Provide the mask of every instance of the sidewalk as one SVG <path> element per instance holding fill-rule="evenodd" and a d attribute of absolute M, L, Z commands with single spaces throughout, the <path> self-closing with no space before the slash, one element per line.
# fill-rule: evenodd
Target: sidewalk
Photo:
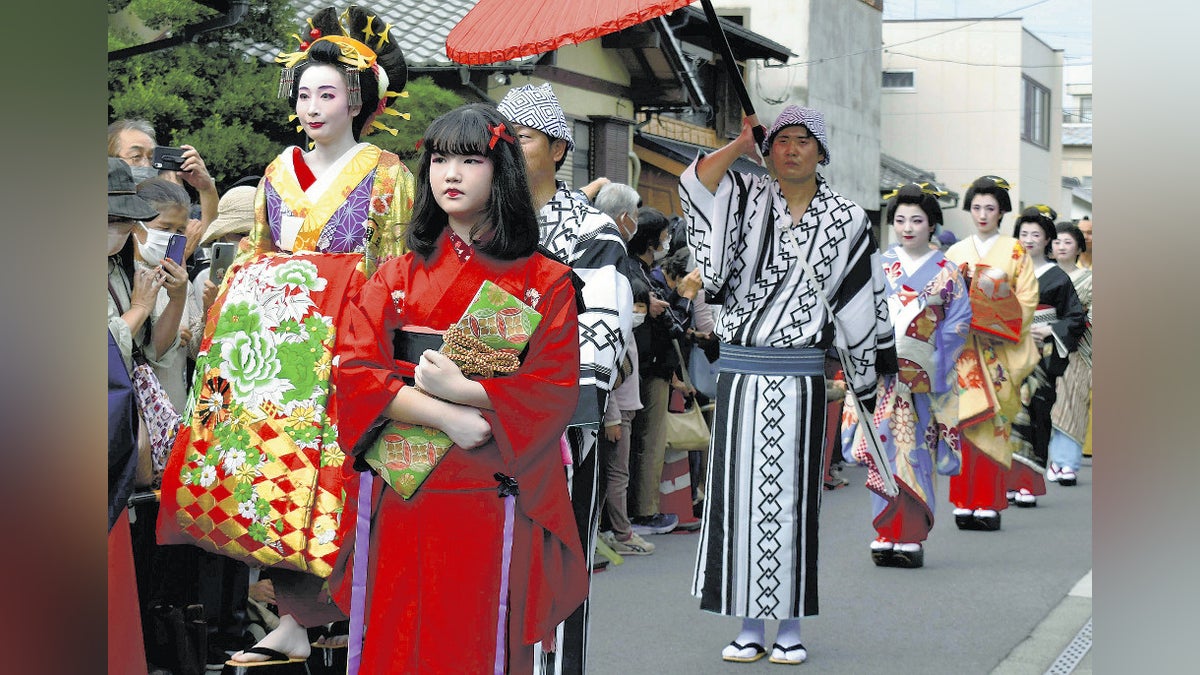
<path fill-rule="evenodd" d="M 1015 647 L 1011 653 L 992 671 L 993 675 L 1051 674 L 1056 675 L 1090 675 L 1092 670 L 1091 631 L 1092 607 L 1092 572 L 1090 571 L 1076 584 L 1058 606 L 1053 609 L 1035 628 L 1029 637 Z"/>

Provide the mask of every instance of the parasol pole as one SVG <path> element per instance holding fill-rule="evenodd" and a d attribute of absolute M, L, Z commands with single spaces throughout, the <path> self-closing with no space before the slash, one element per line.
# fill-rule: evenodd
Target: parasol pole
<path fill-rule="evenodd" d="M 747 117 L 756 114 L 727 38 L 711 0 L 701 0 L 709 25 L 710 37 L 720 52 L 741 103 L 742 109 Z M 753 128 L 754 137 L 760 148 L 765 136 L 765 128 L 760 124 Z"/>

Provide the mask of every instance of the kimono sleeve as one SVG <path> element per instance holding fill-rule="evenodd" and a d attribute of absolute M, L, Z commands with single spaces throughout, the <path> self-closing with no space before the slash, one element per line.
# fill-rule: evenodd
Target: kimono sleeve
<path fill-rule="evenodd" d="M 407 277 L 398 259 L 381 266 L 364 284 L 342 313 L 338 331 L 338 370 L 335 383 L 338 408 L 338 438 L 340 447 L 358 452 L 356 445 L 362 436 L 380 420 L 386 408 L 403 385 L 403 372 L 393 357 L 392 335 L 398 327 L 406 291 Z"/>
<path fill-rule="evenodd" d="M 957 475 L 961 472 L 962 460 L 957 363 L 969 335 L 972 313 L 965 280 L 955 265 L 947 261 L 937 281 L 942 299 L 943 315 L 935 330 L 935 368 L 929 400 L 933 429 L 937 439 L 931 441 L 936 470 L 941 475 Z"/>
<path fill-rule="evenodd" d="M 1012 381 L 1020 382 L 1032 372 L 1039 359 L 1038 352 L 1029 333 L 1034 313 L 1039 301 L 1039 285 L 1032 263 L 1019 242 L 1014 242 L 1012 256 L 1014 264 L 1010 280 L 1010 286 L 1022 309 L 1022 322 L 1020 340 L 1017 344 L 1003 345 L 1000 349 L 1003 353 L 1002 358 L 1007 362 Z"/>
<path fill-rule="evenodd" d="M 845 275 L 834 296 L 833 308 L 838 316 L 839 339 L 843 339 L 851 362 L 843 364 L 847 385 L 868 410 L 874 410 L 878 375 L 895 374 L 898 370 L 894 333 L 887 305 L 888 286 L 883 271 L 880 255 L 871 235 L 869 222 L 861 209 L 856 209 L 861 216 L 857 234 L 850 246 Z"/>
<path fill-rule="evenodd" d="M 931 374 L 933 378 L 932 389 L 934 394 L 941 394 L 957 388 L 957 378 L 956 363 L 969 334 L 972 312 L 964 278 L 954 265 L 947 262 L 940 277 L 938 292 L 942 295 L 943 316 L 935 330 L 935 353 L 936 373 Z"/>
<path fill-rule="evenodd" d="M 1022 317 L 1021 340 L 1027 339 L 1035 311 L 1039 301 L 1039 291 L 1038 280 L 1031 261 L 1018 241 L 1015 245 L 1012 256 L 1015 262 L 1011 285 L 1012 291 L 1016 296 L 1022 309 Z"/>
<path fill-rule="evenodd" d="M 1082 303 L 1073 285 L 1068 279 L 1067 283 L 1062 284 L 1062 290 L 1056 300 L 1056 311 L 1059 318 L 1050 324 L 1057 352 L 1060 357 L 1066 358 L 1070 352 L 1076 351 L 1078 343 L 1084 332 L 1086 325 L 1086 314 Z"/>
<path fill-rule="evenodd" d="M 267 215 L 266 200 L 266 194 L 267 178 L 263 177 L 257 188 L 254 201 L 254 222 L 248 235 L 239 242 L 235 257 L 234 264 L 242 262 L 259 253 L 277 252 L 271 233 Z"/>
<path fill-rule="evenodd" d="M 679 194 L 687 229 L 687 237 L 703 279 L 705 291 L 714 294 L 719 293 L 729 277 L 744 236 L 745 218 L 751 187 L 747 176 L 733 171 L 727 171 L 720 181 L 715 193 L 710 192 L 695 173 L 700 156 L 685 169 L 680 178 Z"/>
<path fill-rule="evenodd" d="M 372 267 L 366 271 L 372 273 L 375 266 L 393 258 L 401 256 L 406 250 L 405 237 L 406 227 L 411 220 L 415 191 L 415 181 L 410 171 L 393 153 L 383 153 L 382 157 L 391 161 L 381 162 L 380 171 L 375 188 L 380 194 L 373 195 L 373 203 L 370 211 L 376 226 L 376 232 L 370 256 Z"/>
<path fill-rule="evenodd" d="M 575 294 L 569 276 L 563 275 L 545 292 L 538 309 L 543 318 L 530 340 L 520 367 L 510 375 L 480 380 L 492 404 L 493 410 L 484 410 L 483 414 L 490 424 L 503 461 L 512 468 L 512 475 L 522 475 L 525 466 L 539 458 L 526 455 L 558 447 L 558 441 L 571 418 L 580 394 L 578 372 L 580 355 Z"/>
<path fill-rule="evenodd" d="M 583 282 L 582 295 L 585 307 L 578 315 L 579 379 L 581 390 L 571 425 L 598 425 L 607 406 L 607 399 L 619 372 L 619 364 L 632 337 L 632 311 L 633 299 L 629 281 L 617 268 L 626 257 L 625 245 L 614 222 L 601 212 L 589 208 L 576 210 L 581 235 L 569 264 Z"/>

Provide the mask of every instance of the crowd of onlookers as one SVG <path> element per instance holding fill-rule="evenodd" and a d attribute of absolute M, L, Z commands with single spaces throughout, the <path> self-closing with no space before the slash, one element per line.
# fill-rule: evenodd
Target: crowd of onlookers
<path fill-rule="evenodd" d="M 160 170 L 151 166 L 152 153 L 158 142 L 153 126 L 143 119 L 113 121 L 108 130 L 110 210 L 109 217 L 109 286 L 118 307 L 109 314 L 110 333 L 127 334 L 131 352 L 124 355 L 128 366 L 143 363 L 150 367 L 175 413 L 183 413 L 193 382 L 193 368 L 203 334 L 206 315 L 218 292 L 210 266 L 214 242 L 237 243 L 249 233 L 254 220 L 253 203 L 258 176 L 249 176 L 230 185 L 220 195 L 198 149 L 184 144 L 180 170 Z M 242 563 L 189 546 L 159 546 L 154 538 L 158 507 L 156 491 L 162 480 L 162 458 L 139 452 L 128 495 L 130 530 L 144 641 L 149 662 L 183 674 L 191 663 L 223 663 L 228 649 L 241 646 L 251 628 L 269 621 L 270 582 Z M 113 201 L 114 181 L 128 181 L 137 202 L 128 201 L 114 213 Z M 166 254 L 172 234 L 187 237 L 179 264 Z M 148 441 L 144 421 L 136 432 L 143 447 Z M 144 339 L 143 330 L 153 324 L 156 333 Z"/>
<path fill-rule="evenodd" d="M 602 180 L 593 204 L 616 222 L 626 243 L 627 255 L 618 268 L 630 283 L 634 301 L 633 336 L 622 370 L 623 380 L 609 398 L 600 445 L 605 502 L 600 538 L 620 555 L 649 555 L 655 548 L 643 536 L 670 532 L 677 528 L 696 529 L 699 524 L 690 508 L 682 513 L 663 511 L 660 486 L 667 448 L 666 421 L 674 394 L 678 405 L 707 405 L 714 391 L 700 391 L 684 373 L 690 369 L 710 370 L 717 357 L 714 333 L 714 309 L 705 303 L 698 269 L 692 260 L 680 217 L 669 217 L 656 208 L 642 206 L 638 193 L 631 186 Z M 701 453 L 696 453 L 689 468 L 691 503 L 697 505 L 703 493 L 699 488 Z"/>
<path fill-rule="evenodd" d="M 608 402 L 598 439 L 600 469 L 598 496 L 603 506 L 599 535 L 604 547 L 622 556 L 647 556 L 656 551 L 649 536 L 700 527 L 706 452 L 689 452 L 690 502 L 685 509 L 663 503 L 662 481 L 668 446 L 666 418 L 688 405 L 711 412 L 719 345 L 713 334 L 717 308 L 707 305 L 693 251 L 689 248 L 682 218 L 644 205 L 635 188 L 601 178 L 578 191 L 582 197 L 613 220 L 625 243 L 626 255 L 617 268 L 629 282 L 633 297 L 632 336 Z M 135 195 L 153 211 L 114 213 L 110 204 L 109 227 L 110 288 L 118 309 L 108 322 L 131 335 L 132 351 L 122 355 L 130 366 L 143 359 L 152 369 L 174 408 L 181 414 L 187 404 L 208 311 L 216 299 L 220 278 L 214 278 L 213 244 L 236 244 L 250 233 L 255 221 L 254 201 L 260 176 L 247 176 L 219 191 L 198 149 L 184 144 L 180 170 L 158 170 L 151 166 L 151 152 L 158 144 L 152 125 L 142 120 L 120 120 L 109 126 L 108 155 L 126 164 Z M 162 467 L 140 457 L 129 497 L 132 543 L 147 655 L 152 662 L 182 668 L 187 659 L 221 664 L 228 653 L 256 642 L 278 622 L 269 572 L 190 546 L 160 546 L 155 542 L 156 498 Z M 830 395 L 823 487 L 829 491 L 848 484 L 841 476 L 840 396 Z M 1087 246 L 1077 266 L 1091 269 L 1091 221 L 1085 218 L 1076 225 Z M 332 625 L 313 634 L 314 639 L 344 644 L 345 625 Z M 181 263 L 170 260 L 166 252 L 173 234 L 187 238 Z M 957 241 L 952 231 L 942 229 L 928 245 L 943 252 Z M 842 374 L 831 349 L 825 372 L 835 390 Z M 605 558 L 597 555 L 593 569 L 603 568 Z M 124 280 L 121 292 L 114 289 L 114 279 Z M 113 190 L 113 167 L 110 163 L 110 196 Z M 1083 454 L 1091 455 L 1090 437 Z"/>
<path fill-rule="evenodd" d="M 599 179 L 578 192 L 616 223 L 628 250 L 619 270 L 629 280 L 634 297 L 633 336 L 608 405 L 599 438 L 603 503 L 601 540 L 617 554 L 641 556 L 655 552 L 647 536 L 698 527 L 704 452 L 689 452 L 690 497 L 687 511 L 663 512 L 660 488 L 667 445 L 665 416 L 682 404 L 710 411 L 718 343 L 713 336 L 714 308 L 705 303 L 698 271 L 688 248 L 681 218 L 642 205 L 640 195 L 630 186 Z M 147 359 L 174 408 L 181 416 L 187 404 L 207 314 L 217 295 L 219 280 L 212 277 L 214 243 L 239 243 L 254 226 L 254 199 L 260 176 L 246 176 L 219 192 L 198 149 L 184 144 L 181 170 L 160 170 L 151 166 L 152 151 L 159 143 L 151 123 L 137 120 L 118 120 L 109 126 L 108 155 L 127 164 L 137 195 L 155 211 L 152 217 L 110 217 L 110 271 L 119 267 L 129 271 L 134 309 L 146 305 L 145 324 L 179 326 Z M 161 665 L 182 664 L 200 643 L 208 663 L 221 663 L 230 651 L 244 647 L 275 627 L 270 573 L 191 546 L 159 546 L 155 541 L 161 461 L 152 466 L 142 458 L 129 500 L 134 558 L 148 657 Z M 188 624 L 187 607 L 206 627 L 207 639 L 182 645 L 173 637 L 179 626 Z M 179 268 L 165 256 L 169 239 L 176 234 L 187 238 Z M 161 267 L 156 289 L 140 280 Z M 316 637 L 345 632 L 345 625 L 332 627 Z M 686 385 L 682 370 L 690 368 L 692 376 Z M 598 569 L 606 560 L 597 556 Z"/>

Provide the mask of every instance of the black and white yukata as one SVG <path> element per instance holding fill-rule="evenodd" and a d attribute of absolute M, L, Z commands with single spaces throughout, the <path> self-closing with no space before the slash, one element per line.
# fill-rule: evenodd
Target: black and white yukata
<path fill-rule="evenodd" d="M 577 408 L 567 428 L 572 464 L 567 467 L 571 501 L 585 554 L 594 552 L 599 520 L 597 442 L 600 423 L 629 342 L 632 338 L 632 293 L 628 279 L 617 270 L 626 253 L 625 243 L 612 219 L 592 206 L 560 180 L 554 195 L 538 213 L 541 245 L 573 270 L 583 282 L 582 295 L 585 308 L 578 313 L 580 354 L 580 390 Z M 535 672 L 562 675 L 582 675 L 586 668 L 586 648 L 588 631 L 589 601 L 585 601 L 560 627 L 556 637 L 557 649 L 553 652 L 540 651 Z"/>
<path fill-rule="evenodd" d="M 715 333 L 721 341 L 717 393 L 701 534 L 692 590 L 704 611 L 749 618 L 784 619 L 817 614 L 818 516 L 822 491 L 826 402 L 822 356 L 834 337 L 833 323 L 816 293 L 819 285 L 837 315 L 852 363 L 844 364 L 847 383 L 868 408 L 873 408 L 878 373 L 896 372 L 895 343 L 887 307 L 887 288 L 868 217 L 860 206 L 834 192 L 818 174 L 816 195 L 796 226 L 775 178 L 727 171 L 714 195 L 699 181 L 694 161 L 681 176 L 680 194 L 687 222 L 688 239 L 702 273 L 706 292 L 721 299 Z M 798 257 L 806 259 L 818 279 L 814 287 Z"/>

